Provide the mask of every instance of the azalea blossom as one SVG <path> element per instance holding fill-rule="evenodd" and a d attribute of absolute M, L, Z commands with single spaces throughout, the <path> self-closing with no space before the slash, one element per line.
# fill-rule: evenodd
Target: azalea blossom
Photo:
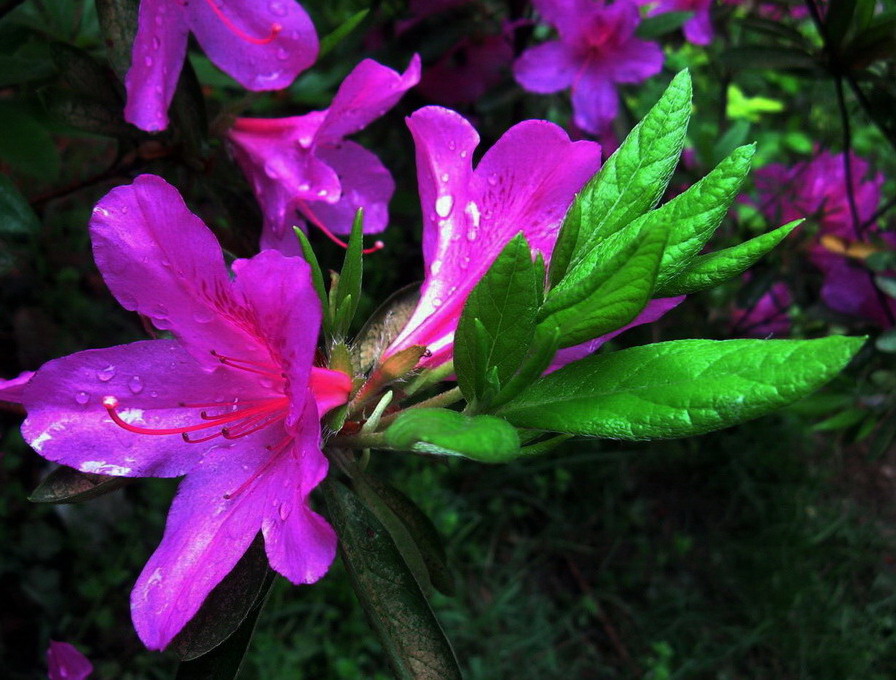
<path fill-rule="evenodd" d="M 211 61 L 247 89 L 255 91 L 283 89 L 291 84 L 298 74 L 314 63 L 318 50 L 318 39 L 310 18 L 296 0 L 274 0 L 263 2 L 243 0 L 140 0 L 138 28 L 133 46 L 131 66 L 125 80 L 127 95 L 125 119 L 145 131 L 164 130 L 168 124 L 167 110 L 173 97 L 186 53 L 189 34 L 193 33 Z"/>
<path fill-rule="evenodd" d="M 15 378 L 9 379 L 0 379 L 0 401 L 16 404 L 21 404 L 25 387 L 34 374 L 34 371 L 25 371 Z"/>
<path fill-rule="evenodd" d="M 514 76 L 521 86 L 532 92 L 548 94 L 571 88 L 574 123 L 591 134 L 600 134 L 617 115 L 618 107 L 617 83 L 638 83 L 658 73 L 663 65 L 663 52 L 657 44 L 638 39 L 634 35 L 640 19 L 637 5 L 630 0 L 617 0 L 611 4 L 589 0 L 534 0 L 535 7 L 546 22 L 556 27 L 560 38 L 528 49 L 514 63 Z"/>
<path fill-rule="evenodd" d="M 659 14 L 673 12 L 692 12 L 693 16 L 683 23 L 682 30 L 687 41 L 697 45 L 708 45 L 713 37 L 713 29 L 710 19 L 710 9 L 714 0 L 660 0 L 650 12 L 650 16 L 655 16 Z M 642 4 L 653 4 L 653 0 L 647 2 Z"/>
<path fill-rule="evenodd" d="M 788 336 L 791 326 L 788 309 L 792 303 L 792 296 L 786 284 L 782 282 L 776 282 L 765 292 L 749 308 L 734 307 L 731 312 L 730 321 L 731 334 L 736 337 L 753 337 L 762 338 Z M 745 275 L 744 280 L 748 281 L 749 277 Z"/>
<path fill-rule="evenodd" d="M 132 615 L 138 633 L 149 649 L 163 649 L 194 615 L 208 594 L 234 566 L 261 530 L 271 567 L 296 584 L 319 580 L 335 556 L 336 536 L 327 522 L 308 507 L 308 495 L 327 473 L 327 461 L 321 451 L 319 417 L 346 399 L 352 383 L 347 375 L 312 366 L 322 312 L 305 261 L 270 251 L 234 263 L 232 280 L 215 236 L 186 206 L 177 191 L 160 178 L 143 174 L 130 185 L 111 190 L 95 208 L 89 228 L 96 262 L 111 292 L 126 309 L 136 311 L 175 337 L 76 353 L 44 364 L 26 385 L 23 400 L 28 416 L 21 428 L 25 439 L 41 456 L 84 472 L 131 477 L 184 477 L 170 511 L 162 541 L 138 579 L 131 597 Z"/>
<path fill-rule="evenodd" d="M 822 299 L 829 308 L 844 314 L 861 317 L 881 327 L 893 326 L 896 318 L 896 301 L 882 294 L 875 286 L 871 272 L 864 264 L 864 258 L 873 252 L 883 249 L 896 249 L 896 234 L 880 231 L 872 219 L 877 208 L 884 179 L 882 173 L 869 177 L 869 164 L 859 156 L 851 155 L 850 160 L 857 224 L 854 220 L 847 190 L 844 155 L 824 151 L 810 161 L 797 164 L 789 168 L 779 164 L 772 164 L 759 170 L 756 174 L 760 210 L 771 219 L 786 221 L 805 216 L 818 225 L 817 237 L 810 249 L 810 261 L 823 272 Z"/>
<path fill-rule="evenodd" d="M 72 645 L 68 643 L 51 640 L 47 651 L 48 673 L 49 680 L 86 680 L 93 671 L 93 665 L 85 656 Z"/>
<path fill-rule="evenodd" d="M 294 117 L 272 119 L 238 118 L 228 133 L 235 157 L 249 179 L 264 214 L 264 227 L 260 247 L 276 249 L 288 254 L 299 254 L 299 247 L 290 227 L 299 223 L 296 212 L 336 240 L 333 234 L 349 234 L 357 208 L 364 208 L 365 233 L 379 233 L 388 223 L 387 207 L 395 188 L 391 175 L 374 153 L 343 138 L 360 130 L 397 103 L 404 93 L 420 80 L 420 58 L 415 54 L 404 73 L 400 74 L 370 59 L 363 60 L 344 80 L 328 109 Z"/>
<path fill-rule="evenodd" d="M 435 64 L 425 70 L 418 89 L 419 93 L 433 102 L 450 105 L 475 102 L 489 90 L 503 80 L 513 60 L 513 51 L 510 31 L 501 34 L 466 36 L 453 45 Z"/>

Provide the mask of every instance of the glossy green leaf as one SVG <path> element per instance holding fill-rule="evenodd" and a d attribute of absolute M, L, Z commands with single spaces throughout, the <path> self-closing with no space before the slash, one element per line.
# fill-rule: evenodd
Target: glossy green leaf
<path fill-rule="evenodd" d="M 338 278 L 338 285 L 331 287 L 331 298 L 330 302 L 331 310 L 335 310 L 333 317 L 333 333 L 335 337 L 345 337 L 354 318 L 361 297 L 363 266 L 363 210 L 359 209 L 354 219 L 351 233 L 345 255 L 343 266 Z"/>
<path fill-rule="evenodd" d="M 549 268 L 549 283 L 551 287 L 556 286 L 566 273 L 576 249 L 581 226 L 582 217 L 581 212 L 582 206 L 577 193 L 564 218 L 551 257 Z"/>
<path fill-rule="evenodd" d="M 203 656 L 220 645 L 238 630 L 257 604 L 264 598 L 273 581 L 274 573 L 269 567 L 262 539 L 259 535 L 233 569 L 210 593 L 196 614 L 172 641 L 167 649 L 173 652 L 181 659 L 187 661 Z"/>
<path fill-rule="evenodd" d="M 356 13 L 327 35 L 321 38 L 318 56 L 318 60 L 327 54 L 348 36 L 367 16 L 370 10 L 364 8 Z"/>
<path fill-rule="evenodd" d="M 633 440 L 672 438 L 699 434 L 761 416 L 802 398 L 835 376 L 861 347 L 865 339 L 835 336 L 816 340 L 686 340 L 660 343 L 587 357 L 541 379 L 498 412 L 516 426 L 574 434 Z"/>
<path fill-rule="evenodd" d="M 417 582 L 404 562 L 388 532 L 382 524 L 364 505 L 358 497 L 337 481 L 328 478 L 322 485 L 326 500 L 329 517 L 340 539 L 340 551 L 353 587 L 380 641 L 398 680 L 461 680 L 461 674 L 453 651 Z"/>
<path fill-rule="evenodd" d="M 539 323 L 559 329 L 559 347 L 567 347 L 581 343 L 622 327 L 634 319 L 651 298 L 668 234 L 661 226 L 652 230 L 646 229 L 632 237 L 629 232 L 616 234 L 605 242 L 604 247 L 576 265 L 558 285 L 550 291 L 539 314 Z"/>
<path fill-rule="evenodd" d="M 50 45 L 50 53 L 59 73 L 59 84 L 70 90 L 83 96 L 87 96 L 96 101 L 123 108 L 124 103 L 113 82 L 114 78 L 108 68 L 100 65 L 85 51 L 68 44 L 56 42 Z"/>
<path fill-rule="evenodd" d="M 50 87 L 44 94 L 45 108 L 52 118 L 61 123 L 83 131 L 113 137 L 134 137 L 142 134 L 123 119 L 123 106 L 119 104 L 111 105 L 88 97 Z"/>
<path fill-rule="evenodd" d="M 495 396 L 488 402 L 488 412 L 492 411 L 501 405 L 509 401 L 542 375 L 549 367 L 560 346 L 560 329 L 552 324 L 542 324 L 536 328 L 528 353 L 515 374 L 497 391 Z"/>
<path fill-rule="evenodd" d="M 313 286 L 317 294 L 324 312 L 328 312 L 327 297 L 322 272 L 317 258 L 305 233 L 301 228 L 297 226 L 293 228 L 296 237 L 299 241 L 303 257 L 309 265 L 311 274 L 311 278 Z M 329 323 L 329 319 L 324 319 L 324 331 L 328 330 Z"/>
<path fill-rule="evenodd" d="M 758 260 L 772 250 L 804 220 L 796 220 L 775 230 L 748 240 L 735 246 L 693 258 L 687 268 L 658 287 L 654 294 L 655 297 L 667 297 L 688 294 L 707 289 L 738 276 L 754 265 Z"/>
<path fill-rule="evenodd" d="M 656 205 L 665 191 L 679 158 L 687 129 L 691 106 L 691 79 L 687 71 L 682 71 L 673 80 L 659 101 L 633 130 L 579 195 L 582 224 L 573 264 L 585 258 L 604 240 Z"/>
<path fill-rule="evenodd" d="M 437 455 L 460 456 L 487 463 L 500 463 L 512 460 L 519 455 L 519 437 L 515 429 L 502 419 L 486 415 L 470 416 L 446 409 L 417 408 L 404 411 L 385 432 L 386 442 L 391 448 Z"/>
<path fill-rule="evenodd" d="M 47 129 L 25 109 L 10 103 L 3 103 L 0 107 L 0 158 L 16 171 L 45 182 L 54 180 L 59 174 L 61 163 L 59 152 Z"/>
<path fill-rule="evenodd" d="M 36 236 L 41 231 L 41 224 L 27 201 L 12 181 L 7 176 L 0 174 L 0 237 L 10 238 L 25 239 Z"/>
<path fill-rule="evenodd" d="M 131 478 L 119 477 L 81 472 L 67 466 L 60 466 L 49 473 L 29 496 L 30 502 L 56 504 L 81 502 L 107 494 L 120 488 L 132 482 Z"/>
<path fill-rule="evenodd" d="M 400 491 L 381 480 L 366 474 L 360 474 L 353 477 L 352 484 L 359 496 L 386 528 L 421 587 L 426 591 L 430 585 L 446 595 L 453 594 L 454 584 L 440 536 L 432 522 L 414 502 Z"/>
<path fill-rule="evenodd" d="M 527 354 L 534 334 L 536 317 L 541 300 L 541 287 L 545 272 L 533 262 L 530 247 L 524 236 L 518 233 L 505 247 L 468 297 L 462 312 L 455 335 L 454 365 L 459 385 L 466 399 L 474 405 L 487 403 L 486 393 L 488 385 L 487 375 L 493 370 L 498 387 L 510 379 Z"/>

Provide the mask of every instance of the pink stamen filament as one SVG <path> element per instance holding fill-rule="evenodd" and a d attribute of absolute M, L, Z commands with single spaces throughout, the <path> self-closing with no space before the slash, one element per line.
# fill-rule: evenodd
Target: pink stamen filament
<path fill-rule="evenodd" d="M 302 200 L 297 200 L 297 207 L 306 219 L 323 232 L 326 237 L 336 244 L 345 249 L 348 249 L 348 244 L 339 238 L 333 233 L 329 229 L 311 209 L 306 201 Z M 370 254 L 386 247 L 383 241 L 377 240 L 372 247 L 362 250 L 363 254 Z"/>
<path fill-rule="evenodd" d="M 215 350 L 211 350 L 211 354 L 223 364 L 229 367 L 257 374 L 279 378 L 285 377 L 281 371 L 279 371 L 275 365 L 234 358 L 219 354 Z"/>
<path fill-rule="evenodd" d="M 206 422 L 173 428 L 146 428 L 126 422 L 116 411 L 119 403 L 116 397 L 109 396 L 102 399 L 102 404 L 115 424 L 132 433 L 148 435 L 161 435 L 180 434 L 187 443 L 200 443 L 221 436 L 230 439 L 236 439 L 256 432 L 286 417 L 288 402 L 287 397 L 274 397 L 264 400 L 261 404 L 240 409 L 217 416 L 209 416 L 204 412 L 200 415 Z M 197 438 L 190 438 L 188 433 L 206 431 L 216 429 L 215 433 Z M 221 426 L 228 423 L 237 423 L 231 428 Z"/>
<path fill-rule="evenodd" d="M 251 44 L 260 45 L 270 44 L 283 29 L 282 25 L 274 22 L 271 26 L 271 31 L 269 35 L 263 38 L 258 38 L 250 35 L 234 24 L 233 22 L 216 3 L 215 0 L 205 0 L 215 14 L 230 31 L 240 38 Z"/>

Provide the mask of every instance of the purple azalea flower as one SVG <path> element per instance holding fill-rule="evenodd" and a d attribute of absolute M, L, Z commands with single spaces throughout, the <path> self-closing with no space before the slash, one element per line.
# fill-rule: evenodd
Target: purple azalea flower
<path fill-rule="evenodd" d="M 504 34 L 464 37 L 456 43 L 434 64 L 425 70 L 418 91 L 421 95 L 434 102 L 450 105 L 475 102 L 491 88 L 502 81 L 509 66 L 513 60 L 512 41 L 509 34 Z"/>
<path fill-rule="evenodd" d="M 693 16 L 683 24 L 682 29 L 686 40 L 697 45 L 708 45 L 713 37 L 713 29 L 710 20 L 710 10 L 713 0 L 662 0 L 649 12 L 650 16 L 671 12 L 694 12 Z"/>
<path fill-rule="evenodd" d="M 132 63 L 125 80 L 127 95 L 125 119 L 144 130 L 155 131 L 166 129 L 168 123 L 167 110 L 173 96 L 186 53 L 189 33 L 193 33 L 212 62 L 246 88 L 253 91 L 282 89 L 290 85 L 298 74 L 313 64 L 318 52 L 318 38 L 309 17 L 295 0 L 273 0 L 266 2 L 247 0 L 231 0 L 225 4 L 222 0 L 140 0 L 137 33 L 133 44 Z"/>
<path fill-rule="evenodd" d="M 846 190 L 846 177 L 843 154 L 833 154 L 824 151 L 811 160 L 788 168 L 779 164 L 773 164 L 760 169 L 756 175 L 760 211 L 771 219 L 788 221 L 805 216 L 818 224 L 818 237 L 810 248 L 810 261 L 823 272 L 822 299 L 829 308 L 841 313 L 866 319 L 881 327 L 893 326 L 896 315 L 896 302 L 880 293 L 863 261 L 868 254 L 883 247 L 896 249 L 896 234 L 882 232 L 871 221 L 879 203 L 881 188 L 884 179 L 882 173 L 865 180 L 869 173 L 869 164 L 854 154 L 850 159 L 859 228 L 854 223 Z"/>
<path fill-rule="evenodd" d="M 264 226 L 260 247 L 275 249 L 287 254 L 299 254 L 299 247 L 290 227 L 298 223 L 296 212 L 338 242 L 333 234 L 349 234 L 357 208 L 364 208 L 365 233 L 379 233 L 388 223 L 387 205 L 394 191 L 393 178 L 376 155 L 344 137 L 360 130 L 397 103 L 403 94 L 420 79 L 420 58 L 415 55 L 403 75 L 370 59 L 363 60 L 344 80 L 328 109 L 294 117 L 272 119 L 238 118 L 228 134 L 236 159 L 249 179 L 264 213 Z"/>
<path fill-rule="evenodd" d="M 34 371 L 25 371 L 15 378 L 9 379 L 0 379 L 0 401 L 16 404 L 21 404 L 25 387 L 34 374 Z"/>
<path fill-rule="evenodd" d="M 327 461 L 321 451 L 319 415 L 346 400 L 352 381 L 344 374 L 312 366 L 322 312 L 305 261 L 270 251 L 234 263 L 232 280 L 214 235 L 186 206 L 176 190 L 159 177 L 145 175 L 107 194 L 94 209 L 90 230 L 96 262 L 111 292 L 125 308 L 139 313 L 176 337 L 81 352 L 46 363 L 26 385 L 23 401 L 29 415 L 21 428 L 25 439 L 42 457 L 87 472 L 130 477 L 185 477 L 171 508 L 163 539 L 138 579 L 131 598 L 133 620 L 139 635 L 149 649 L 163 649 L 198 610 L 207 595 L 235 565 L 260 530 L 271 566 L 294 583 L 316 582 L 327 570 L 335 554 L 336 536 L 325 520 L 309 509 L 308 495 L 327 473 Z"/>
<path fill-rule="evenodd" d="M 739 337 L 752 337 L 765 338 L 773 336 L 781 337 L 789 335 L 791 326 L 788 314 L 788 309 L 792 303 L 792 297 L 786 284 L 782 282 L 776 282 L 760 297 L 752 307 L 746 309 L 737 307 L 732 308 L 730 319 L 730 327 L 733 335 Z M 744 279 L 749 280 L 747 275 Z"/>
<path fill-rule="evenodd" d="M 547 121 L 531 120 L 514 125 L 483 155 L 475 170 L 471 161 L 480 137 L 470 123 L 454 110 L 431 106 L 420 109 L 406 119 L 416 145 L 417 176 L 423 215 L 423 252 L 426 275 L 417 307 L 402 332 L 385 352 L 386 356 L 414 345 L 425 345 L 431 354 L 422 361 L 432 367 L 451 358 L 454 332 L 466 298 L 509 240 L 522 230 L 533 249 L 549 257 L 565 213 L 575 194 L 600 167 L 600 145 L 587 141 L 572 142 L 561 128 Z"/>
<path fill-rule="evenodd" d="M 657 44 L 638 39 L 633 35 L 640 21 L 638 7 L 630 0 L 617 0 L 611 4 L 589 0 L 534 0 L 534 4 L 544 20 L 557 28 L 559 39 L 526 50 L 514 64 L 514 73 L 517 81 L 526 89 L 534 93 L 548 94 L 571 88 L 574 120 L 579 127 L 593 134 L 600 134 L 617 115 L 618 105 L 617 83 L 638 83 L 660 72 L 664 60 L 663 52 Z"/>
<path fill-rule="evenodd" d="M 47 651 L 48 671 L 49 680 L 86 680 L 93 671 L 93 666 L 89 660 L 71 644 L 64 642 L 51 641 Z"/>

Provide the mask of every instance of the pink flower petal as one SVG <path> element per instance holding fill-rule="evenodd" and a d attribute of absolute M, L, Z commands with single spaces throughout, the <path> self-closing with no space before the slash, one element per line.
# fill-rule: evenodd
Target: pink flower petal
<path fill-rule="evenodd" d="M 95 259 L 112 293 L 125 308 L 147 316 L 158 328 L 172 330 L 199 362 L 214 366 L 217 362 L 209 353 L 213 350 L 228 356 L 264 355 L 265 350 L 262 344 L 238 322 L 230 292 L 230 284 L 221 249 L 211 231 L 186 206 L 177 190 L 159 177 L 142 174 L 130 185 L 117 187 L 107 194 L 94 209 L 90 227 Z"/>
<path fill-rule="evenodd" d="M 250 0 L 232 0 L 226 4 L 215 0 L 194 0 L 185 4 L 189 27 L 212 62 L 246 88 L 253 91 L 282 89 L 290 85 L 298 74 L 313 64 L 318 54 L 318 39 L 311 20 L 301 6 L 292 0 L 273 0 L 269 2 L 258 2 Z"/>
<path fill-rule="evenodd" d="M 0 401 L 18 404 L 22 404 L 22 401 L 25 387 L 33 376 L 35 372 L 31 371 L 25 371 L 15 378 L 5 380 L 0 378 Z"/>
<path fill-rule="evenodd" d="M 581 75 L 572 92 L 572 100 L 574 115 L 574 120 L 577 126 L 593 134 L 600 134 L 606 129 L 616 116 L 618 111 L 618 96 L 615 85 L 599 71 L 587 71 Z"/>
<path fill-rule="evenodd" d="M 581 66 L 575 55 L 567 44 L 556 41 L 552 41 L 526 49 L 513 65 L 514 77 L 525 89 L 535 93 L 546 94 L 557 92 L 571 86 Z"/>
<path fill-rule="evenodd" d="M 453 333 L 466 297 L 512 236 L 523 231 L 532 246 L 549 257 L 563 216 L 576 193 L 597 170 L 600 163 L 600 147 L 591 141 L 571 142 L 560 128 L 545 121 L 525 121 L 510 129 L 483 157 L 475 173 L 471 166 L 472 152 L 479 140 L 471 124 L 452 111 L 438 107 L 427 107 L 416 112 L 407 120 L 417 147 L 418 182 L 424 219 L 424 256 L 427 272 L 418 306 L 401 334 L 387 351 L 387 355 L 414 344 L 426 345 L 432 355 L 425 360 L 431 366 L 448 359 Z"/>
<path fill-rule="evenodd" d="M 333 144 L 345 137 L 362 129 L 395 105 L 408 89 L 419 83 L 421 68 L 419 55 L 414 54 L 405 72 L 401 74 L 370 59 L 366 59 L 359 63 L 345 79 L 336 94 L 318 133 L 317 144 Z"/>
<path fill-rule="evenodd" d="M 164 130 L 168 124 L 167 110 L 173 97 L 187 49 L 188 27 L 181 8 L 169 0 L 141 0 L 138 15 L 138 29 L 134 41 L 131 66 L 126 76 L 127 101 L 124 114 L 127 121 L 146 131 Z"/>
<path fill-rule="evenodd" d="M 35 375 L 25 390 L 23 402 L 29 415 L 22 426 L 23 438 L 43 457 L 86 472 L 131 477 L 155 476 L 162 477 L 180 476 L 189 471 L 211 447 L 227 452 L 235 447 L 254 443 L 251 437 L 235 440 L 218 439 L 216 444 L 200 445 L 185 442 L 179 433 L 153 435 L 135 434 L 114 424 L 102 403 L 104 397 L 113 396 L 119 401 L 118 412 L 128 423 L 155 430 L 175 429 L 202 423 L 199 414 L 205 407 L 183 406 L 194 404 L 203 405 L 219 401 L 224 408 L 236 398 L 241 400 L 267 397 L 270 391 L 259 383 L 256 375 L 222 366 L 209 374 L 174 340 L 155 340 L 81 352 L 48 362 Z M 213 414 L 226 410 L 207 407 Z"/>
<path fill-rule="evenodd" d="M 351 141 L 344 141 L 337 145 L 322 146 L 317 149 L 317 156 L 339 175 L 342 189 L 341 195 L 337 203 L 307 202 L 307 210 L 302 212 L 306 216 L 311 212 L 335 234 L 349 234 L 358 208 L 364 208 L 364 233 L 370 234 L 382 232 L 388 225 L 388 204 L 395 190 L 395 184 L 390 173 L 375 154 Z"/>
<path fill-rule="evenodd" d="M 93 671 L 93 665 L 82 653 L 69 643 L 50 640 L 50 645 L 47 651 L 48 671 L 49 680 L 86 680 Z"/>

